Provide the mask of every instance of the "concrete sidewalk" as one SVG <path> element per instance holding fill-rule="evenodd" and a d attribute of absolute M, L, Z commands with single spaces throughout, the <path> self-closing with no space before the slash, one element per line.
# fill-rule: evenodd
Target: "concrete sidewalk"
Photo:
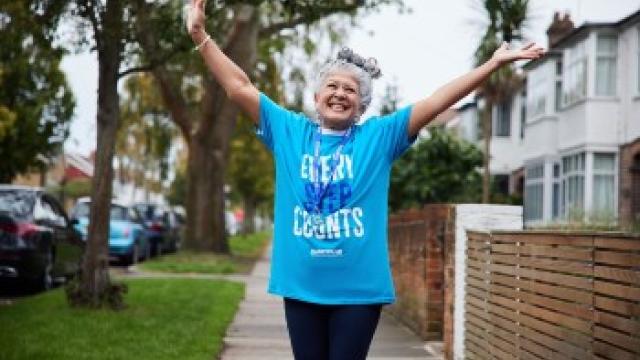
<path fill-rule="evenodd" d="M 284 312 L 281 298 L 270 295 L 266 293 L 269 271 L 271 250 L 268 249 L 262 259 L 257 262 L 251 275 L 246 280 L 246 299 L 241 303 L 240 308 L 224 339 L 225 348 L 221 356 L 222 360 L 250 360 L 254 359 L 269 360 L 293 359 L 284 318 Z M 372 344 L 368 359 L 383 360 L 406 360 L 413 359 L 442 360 L 441 343 L 425 343 L 408 330 L 400 325 L 388 315 L 383 313 L 382 317 Z"/>

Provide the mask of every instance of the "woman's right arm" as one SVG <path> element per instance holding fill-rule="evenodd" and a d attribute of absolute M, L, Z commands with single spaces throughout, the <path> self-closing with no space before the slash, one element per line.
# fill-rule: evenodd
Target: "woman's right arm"
<path fill-rule="evenodd" d="M 214 76 L 217 81 L 224 89 L 228 97 L 249 115 L 255 124 L 259 126 L 259 91 L 252 83 L 244 71 L 229 58 L 225 55 L 215 42 L 208 35 L 205 30 L 204 23 L 205 16 L 204 11 L 204 4 L 205 0 L 192 0 L 187 16 L 187 26 L 189 33 L 195 44 L 200 45 L 199 50 L 209 70 Z"/>

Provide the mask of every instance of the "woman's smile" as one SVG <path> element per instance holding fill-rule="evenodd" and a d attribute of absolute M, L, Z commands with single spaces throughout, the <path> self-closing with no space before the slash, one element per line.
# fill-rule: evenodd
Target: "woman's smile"
<path fill-rule="evenodd" d="M 315 95 L 316 108 L 321 119 L 325 127 L 336 129 L 344 129 L 348 127 L 353 123 L 355 119 L 361 115 L 359 111 L 360 105 L 359 85 L 350 73 L 337 72 L 327 77 L 320 89 Z"/>

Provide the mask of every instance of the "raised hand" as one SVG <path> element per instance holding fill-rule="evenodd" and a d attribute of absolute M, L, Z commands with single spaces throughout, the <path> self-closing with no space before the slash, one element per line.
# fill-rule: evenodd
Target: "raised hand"
<path fill-rule="evenodd" d="M 185 5 L 186 19 L 186 24 L 187 30 L 190 35 L 195 42 L 200 42 L 205 36 L 205 27 L 204 23 L 205 19 L 205 0 L 192 0 L 189 4 Z"/>
<path fill-rule="evenodd" d="M 520 49 L 510 49 L 508 42 L 503 42 L 503 44 L 496 50 L 492 56 L 492 59 L 496 61 L 501 65 L 514 61 L 518 60 L 529 59 L 535 59 L 539 58 L 543 56 L 546 51 L 541 47 L 532 42 L 526 45 Z"/>

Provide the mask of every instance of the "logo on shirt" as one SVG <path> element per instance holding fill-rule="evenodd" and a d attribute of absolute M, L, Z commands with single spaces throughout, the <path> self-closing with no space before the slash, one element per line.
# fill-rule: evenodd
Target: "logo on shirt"
<path fill-rule="evenodd" d="M 303 154 L 300 172 L 300 176 L 304 183 L 305 189 L 305 198 L 302 204 L 294 207 L 293 212 L 293 235 L 298 237 L 311 238 L 322 240 L 330 240 L 354 237 L 359 238 L 364 236 L 365 232 L 363 221 L 364 214 L 362 207 L 346 207 L 352 195 L 352 181 L 354 177 L 352 156 L 348 154 L 341 154 L 332 174 L 330 164 L 331 156 L 319 156 L 320 170 L 316 175 L 313 170 L 313 155 Z M 320 203 L 321 212 L 319 216 L 315 210 L 314 187 L 317 178 L 323 186 L 328 185 Z M 326 256 L 319 252 L 313 256 Z M 330 256 L 342 256 L 341 252 Z M 324 249 L 313 249 L 318 251 Z"/>

